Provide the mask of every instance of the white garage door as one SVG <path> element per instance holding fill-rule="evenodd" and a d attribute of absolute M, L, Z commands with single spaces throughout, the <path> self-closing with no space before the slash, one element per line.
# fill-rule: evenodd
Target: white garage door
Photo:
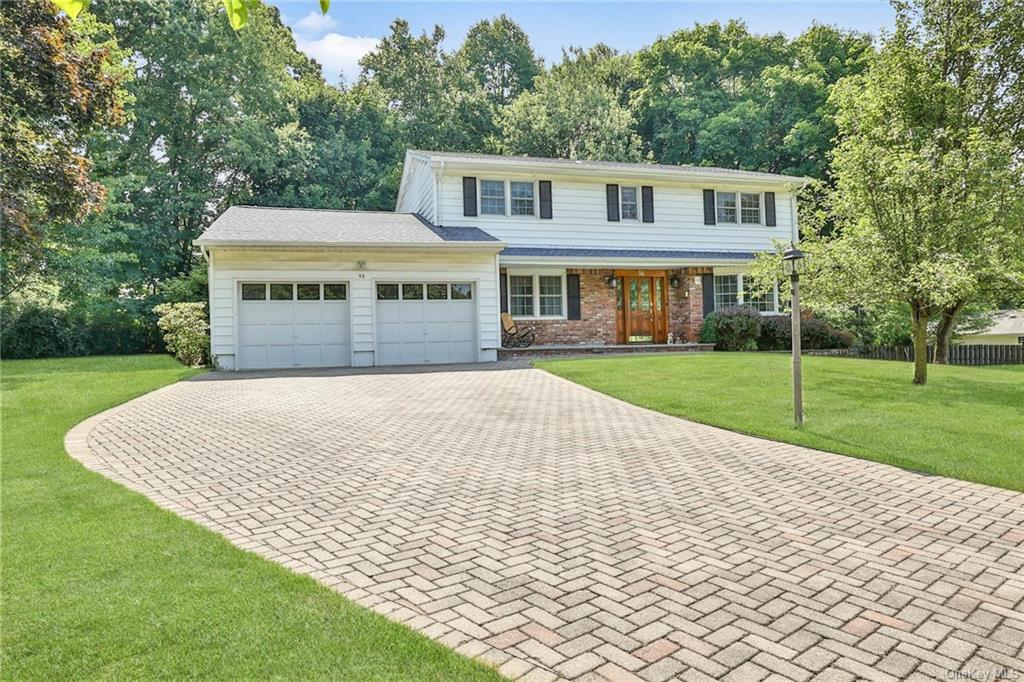
<path fill-rule="evenodd" d="M 350 338 L 348 290 L 346 283 L 318 282 L 247 282 L 239 287 L 238 369 L 345 366 L 350 364 Z"/>
<path fill-rule="evenodd" d="M 377 347 L 376 364 L 381 365 L 398 365 L 475 362 L 479 360 L 479 344 L 477 338 L 477 319 L 474 284 L 465 282 L 403 282 L 399 283 L 376 283 L 376 339 Z"/>

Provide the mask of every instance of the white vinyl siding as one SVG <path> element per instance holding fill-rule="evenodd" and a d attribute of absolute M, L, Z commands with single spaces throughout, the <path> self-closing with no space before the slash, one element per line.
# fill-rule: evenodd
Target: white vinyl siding
<path fill-rule="evenodd" d="M 403 180 L 400 194 L 395 211 L 417 213 L 432 222 L 439 222 L 436 211 L 437 195 L 437 181 L 434 171 L 426 158 L 415 155 L 407 155 L 403 169 Z"/>
<path fill-rule="evenodd" d="M 606 183 L 621 182 L 621 178 L 571 179 L 552 177 L 553 219 L 531 219 L 520 216 L 483 215 L 470 219 L 463 218 L 462 175 L 484 175 L 480 170 L 467 169 L 444 175 L 442 182 L 443 216 L 456 216 L 445 224 L 467 223 L 479 227 L 511 246 L 624 249 L 671 249 L 701 251 L 735 251 L 750 252 L 772 249 L 772 239 L 791 241 L 793 231 L 790 195 L 777 187 L 767 186 L 755 189 L 776 192 L 777 227 L 731 223 L 724 230 L 719 225 L 704 225 L 702 185 L 653 184 L 657 201 L 657 221 L 651 224 L 640 221 L 607 222 Z M 540 176 L 524 176 L 520 179 L 533 181 Z"/>
<path fill-rule="evenodd" d="M 495 258 L 492 253 L 361 252 L 269 249 L 261 251 L 212 247 L 211 252 L 210 287 L 211 347 L 218 365 L 230 370 L 236 368 L 238 307 L 241 303 L 238 284 L 243 283 L 282 283 L 347 282 L 352 364 L 356 366 L 374 365 L 376 283 L 415 282 L 451 282 L 472 284 L 472 304 L 477 323 L 480 360 L 494 360 L 500 343 L 498 292 Z"/>

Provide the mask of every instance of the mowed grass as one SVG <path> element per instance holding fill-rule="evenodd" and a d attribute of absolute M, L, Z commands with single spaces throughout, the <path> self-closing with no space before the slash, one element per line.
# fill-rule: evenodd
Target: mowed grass
<path fill-rule="evenodd" d="M 731 353 L 690 354 L 539 361 L 536 366 L 596 390 L 654 410 L 727 429 L 959 479 L 1024 491 L 1024 366 L 974 367 L 930 366 L 927 385 L 913 386 L 911 363 L 808 356 L 803 357 L 805 424 L 800 430 L 793 426 L 791 358 L 786 354 Z"/>
<path fill-rule="evenodd" d="M 94 413 L 193 374 L 166 356 L 139 356 L 2 362 L 2 376 L 2 605 L 2 670 L 4 679 L 171 679 L 499 680 L 497 673 L 353 603 L 317 583 L 236 548 L 218 536 L 157 507 L 144 498 L 80 466 L 63 452 L 63 437 L 68 429 Z"/>

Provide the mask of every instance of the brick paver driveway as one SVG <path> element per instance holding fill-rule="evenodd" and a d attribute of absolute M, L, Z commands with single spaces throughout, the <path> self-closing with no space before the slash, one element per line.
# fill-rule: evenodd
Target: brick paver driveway
<path fill-rule="evenodd" d="M 220 375 L 173 385 L 88 422 L 68 436 L 69 448 L 87 464 L 243 546 L 333 586 L 348 596 L 460 650 L 496 664 L 510 677 L 641 679 L 957 679 L 956 670 L 990 681 L 1004 667 L 1024 677 L 1024 495 L 902 470 L 722 431 L 633 407 L 533 369 L 422 372 Z"/>

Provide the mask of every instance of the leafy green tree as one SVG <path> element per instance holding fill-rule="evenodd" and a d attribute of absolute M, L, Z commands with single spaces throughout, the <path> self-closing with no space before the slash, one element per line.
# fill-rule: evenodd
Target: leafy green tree
<path fill-rule="evenodd" d="M 0 299 L 20 289 L 46 270 L 45 252 L 52 224 L 78 220 L 103 208 L 105 188 L 92 177 L 92 162 L 83 152 L 88 137 L 95 131 L 124 124 L 128 97 L 124 87 L 131 74 L 121 65 L 125 55 L 107 27 L 91 16 L 75 23 L 56 14 L 54 6 L 46 0 L 28 0 L 0 5 L 0 154 L 5 162 L 0 181 L 3 253 L 0 263 Z"/>
<path fill-rule="evenodd" d="M 1009 39 L 990 27 L 1004 24 L 983 20 L 989 11 L 998 12 L 1003 3 L 968 0 L 945 0 L 916 7 L 900 5 L 895 29 L 866 73 L 842 80 L 834 91 L 839 139 L 831 166 L 837 186 L 831 202 L 839 236 L 827 237 L 819 232 L 804 238 L 816 269 L 808 280 L 809 302 L 868 306 L 908 305 L 915 356 L 914 383 L 923 384 L 927 379 L 926 347 L 929 322 L 938 316 L 955 315 L 998 281 L 1022 283 L 1022 273 L 1014 270 L 1024 249 L 1020 225 L 1024 210 L 1024 174 L 1015 129 L 999 125 L 1005 110 L 1016 105 L 1006 99 L 1008 70 L 1018 57 L 1005 62 L 990 46 Z"/>
<path fill-rule="evenodd" d="M 356 88 L 376 87 L 386 100 L 386 106 L 397 116 L 403 141 L 410 147 L 445 150 L 480 151 L 494 131 L 492 112 L 482 87 L 468 71 L 463 58 L 445 53 L 441 46 L 445 33 L 441 26 L 435 26 L 432 33 L 413 36 L 406 21 L 399 19 L 391 24 L 391 34 L 382 39 L 377 49 L 364 56 L 360 63 L 364 69 Z"/>
<path fill-rule="evenodd" d="M 621 103 L 619 94 L 606 78 L 615 74 L 616 53 L 605 46 L 600 46 L 591 53 L 575 50 L 566 52 L 561 63 L 536 79 L 534 89 L 521 94 L 501 115 L 501 152 L 511 154 L 524 154 L 544 157 L 630 161 L 641 161 L 641 141 L 634 131 L 635 122 L 629 109 Z"/>
<path fill-rule="evenodd" d="M 834 126 L 828 100 L 830 90 L 840 78 L 861 72 L 872 47 L 869 36 L 816 25 L 791 42 L 784 35 L 752 35 L 741 21 L 731 21 L 724 26 L 716 22 L 674 32 L 636 53 L 634 59 L 637 84 L 633 103 L 639 131 L 647 149 L 662 163 L 709 165 L 805 175 L 824 179 Z"/>
<path fill-rule="evenodd" d="M 496 108 L 507 106 L 521 93 L 531 88 L 534 80 L 542 68 L 542 62 L 535 56 L 526 32 L 503 13 L 497 19 L 480 21 L 469 29 L 465 40 L 457 54 L 465 63 L 469 72 L 483 90 L 491 104 Z"/>

